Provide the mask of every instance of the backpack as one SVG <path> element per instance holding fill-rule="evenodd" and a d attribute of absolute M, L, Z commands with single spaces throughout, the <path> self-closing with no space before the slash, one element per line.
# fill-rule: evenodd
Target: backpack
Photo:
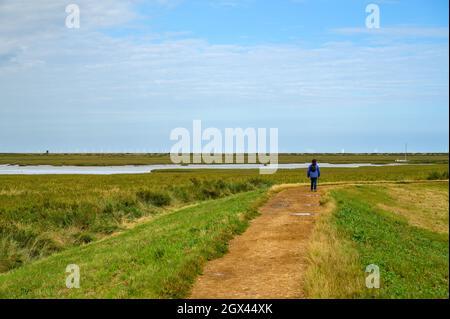
<path fill-rule="evenodd" d="M 316 172 L 317 168 L 317 166 L 315 165 L 311 165 L 310 170 L 312 172 Z"/>

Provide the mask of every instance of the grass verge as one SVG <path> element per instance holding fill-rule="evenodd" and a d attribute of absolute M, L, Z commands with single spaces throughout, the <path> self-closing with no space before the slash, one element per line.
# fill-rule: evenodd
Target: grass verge
<path fill-rule="evenodd" d="M 179 298 L 186 297 L 190 288 L 206 261 L 223 255 L 227 250 L 227 244 L 234 235 L 242 233 L 248 225 L 248 221 L 257 215 L 257 208 L 264 198 L 265 191 L 258 190 L 221 199 L 208 201 L 195 206 L 162 215 L 147 223 L 139 225 L 132 229 L 116 236 L 80 247 L 69 249 L 0 275 L 0 298 Z M 80 289 L 68 289 L 65 285 L 66 276 L 65 269 L 68 264 L 75 264 L 80 267 L 81 285 Z"/>
<path fill-rule="evenodd" d="M 335 189 L 330 193 L 337 206 L 333 213 L 324 213 L 317 223 L 310 251 L 310 265 L 306 277 L 305 290 L 309 298 L 449 298 L 449 235 L 412 224 L 408 218 L 393 212 L 393 207 L 404 204 L 401 200 L 397 201 L 396 194 L 378 185 L 362 185 Z M 365 284 L 365 267 L 371 264 L 379 265 L 381 277 L 381 289 L 366 289 Z M 437 185 L 425 183 L 420 186 L 424 191 L 431 192 L 436 190 Z M 430 216 L 431 205 L 422 205 L 422 209 L 415 213 Z M 387 202 L 391 205 L 389 209 L 379 204 Z M 398 184 L 394 187 L 412 187 L 406 184 Z M 448 226 L 448 218 L 440 221 Z M 441 187 L 437 191 L 442 192 Z"/>
<path fill-rule="evenodd" d="M 152 174 L 140 176 L 113 176 L 106 178 L 95 176 L 0 176 L 0 273 L 7 271 L 68 248 L 78 246 L 104 238 L 116 232 L 124 230 L 124 226 L 142 218 L 148 218 L 192 203 L 225 197 L 234 194 L 267 188 L 268 183 L 258 178 L 220 180 L 208 177 L 198 177 L 188 176 L 181 178 L 171 175 Z"/>
<path fill-rule="evenodd" d="M 355 276 L 360 271 L 358 252 L 354 244 L 339 233 L 333 222 L 334 217 L 333 214 L 336 208 L 334 199 L 328 194 L 325 194 L 320 203 L 323 209 L 316 222 L 309 246 L 308 251 L 308 267 L 305 274 L 304 287 L 304 292 L 306 297 L 311 299 L 336 298 L 346 298 L 355 297 L 361 294 L 361 289 L 364 283 L 362 276 Z"/>

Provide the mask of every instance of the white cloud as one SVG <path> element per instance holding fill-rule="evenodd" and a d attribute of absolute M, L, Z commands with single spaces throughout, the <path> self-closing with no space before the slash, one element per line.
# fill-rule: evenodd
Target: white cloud
<path fill-rule="evenodd" d="M 448 43 L 441 43 L 397 41 L 377 46 L 347 42 L 328 43 L 315 48 L 280 44 L 244 46 L 212 44 L 205 40 L 193 38 L 189 33 L 179 33 L 176 37 L 161 35 L 118 37 L 102 32 L 106 26 L 122 26 L 135 21 L 134 1 L 121 1 L 97 2 L 79 1 L 82 12 L 82 28 L 77 30 L 64 28 L 65 12 L 63 2 L 44 0 L 40 8 L 35 8 L 27 1 L 2 1 L 0 8 L 0 83 L 0 130 L 17 131 L 17 121 L 10 120 L 27 114 L 30 122 L 47 123 L 52 120 L 64 123 L 74 121 L 75 131 L 94 116 L 100 122 L 111 122 L 113 126 L 128 118 L 132 128 L 142 122 L 158 125 L 169 118 L 176 121 L 201 115 L 205 117 L 245 119 L 251 122 L 255 117 L 271 119 L 279 114 L 292 118 L 299 116 L 306 110 L 322 110 L 332 108 L 384 107 L 394 105 L 443 105 L 442 101 L 448 100 Z M 443 34 L 436 30 L 427 34 Z M 365 125 L 364 121 L 354 125 Z"/>
<path fill-rule="evenodd" d="M 12 88 L 26 89 L 29 94 L 63 96 L 69 92 L 76 92 L 86 104 L 93 105 L 99 100 L 133 100 L 148 101 L 148 105 L 159 103 L 176 106 L 185 103 L 211 105 L 221 96 L 230 103 L 282 103 L 293 105 L 337 103 L 378 103 L 381 98 L 412 100 L 426 96 L 447 97 L 446 81 L 443 77 L 449 74 L 441 70 L 447 64 L 448 44 L 402 44 L 401 42 L 375 46 L 356 45 L 351 43 L 329 43 L 313 50 L 291 45 L 255 45 L 251 46 L 213 45 L 203 40 L 188 37 L 190 33 L 179 33 L 182 38 L 177 40 L 163 35 L 153 35 L 158 41 L 147 38 L 129 38 L 112 37 L 100 32 L 104 27 L 121 26 L 133 22 L 138 16 L 135 9 L 138 0 L 77 1 L 81 9 L 82 28 L 78 30 L 64 28 L 65 6 L 71 1 L 41 0 L 37 6 L 33 1 L 5 1 L 0 4 L 0 83 Z M 377 34 L 384 35 L 441 37 L 448 33 L 448 28 L 382 28 Z M 372 29 L 346 28 L 333 31 L 348 35 L 372 33 Z M 169 6 L 179 3 L 175 0 L 154 0 L 157 5 Z M 230 0 L 214 1 L 223 4 Z M 44 85 L 39 91 L 35 88 Z M 428 91 L 419 90 L 426 87 Z"/>
<path fill-rule="evenodd" d="M 335 33 L 345 35 L 368 35 L 388 37 L 403 37 L 401 38 L 409 37 L 418 38 L 416 37 L 427 38 L 449 38 L 449 31 L 448 27 L 425 27 L 403 26 L 400 27 L 382 27 L 378 29 L 360 28 L 354 28 L 350 27 L 346 28 L 339 28 L 331 30 Z"/>
<path fill-rule="evenodd" d="M 5 1 L 0 3 L 0 32 L 3 34 L 16 35 L 27 32 L 38 33 L 42 31 L 51 31 L 60 30 L 65 27 L 65 22 L 66 14 L 65 10 L 66 6 L 73 3 L 79 6 L 81 11 L 82 23 L 82 28 L 90 28 L 107 27 L 116 25 L 120 25 L 135 18 L 136 14 L 132 6 L 138 2 L 134 0 L 120 0 L 92 1 L 84 0 L 70 1 L 40 0 L 40 2 L 24 0 L 16 0 L 14 1 Z"/>

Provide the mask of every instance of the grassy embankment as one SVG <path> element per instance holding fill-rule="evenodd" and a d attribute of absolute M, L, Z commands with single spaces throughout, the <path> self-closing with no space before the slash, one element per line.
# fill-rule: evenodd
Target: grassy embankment
<path fill-rule="evenodd" d="M 54 165 L 59 166 L 64 165 L 87 166 L 104 166 L 129 165 L 172 164 L 169 154 L 84 154 L 31 154 L 0 154 L 0 164 L 29 165 Z M 392 163 L 399 159 L 403 159 L 403 154 L 279 154 L 279 163 L 301 163 L 310 162 L 313 158 L 317 158 L 322 163 L 369 163 L 379 164 Z M 443 164 L 448 163 L 449 155 L 444 153 L 428 154 L 419 154 L 409 154 L 408 159 L 411 164 L 428 163 Z M 247 162 L 247 155 L 244 160 Z"/>
<path fill-rule="evenodd" d="M 106 242 L 118 244 L 110 235 L 126 229 L 138 220 L 144 219 L 150 232 L 154 231 L 152 224 L 178 207 L 185 205 L 218 198 L 242 192 L 257 190 L 264 191 L 271 184 L 293 183 L 306 181 L 303 170 L 297 171 L 292 170 L 280 171 L 276 175 L 262 176 L 256 171 L 232 171 L 207 170 L 203 171 L 164 171 L 140 175 L 88 176 L 0 176 L 0 234 L 2 271 L 18 268 L 0 276 L 5 291 L 13 288 L 18 290 L 26 276 L 34 276 L 34 272 L 39 273 L 47 279 L 47 261 L 59 263 L 58 259 L 67 256 L 76 256 L 84 260 L 84 250 Z M 390 180 L 394 181 L 432 179 L 448 177 L 448 167 L 444 165 L 425 166 L 371 167 L 352 169 L 323 169 L 323 182 Z M 19 292 L 14 296 L 30 296 L 45 295 L 38 288 L 44 283 L 39 280 L 33 281 L 29 290 Z M 174 234 L 181 241 L 192 240 L 188 231 Z M 131 249 L 126 242 L 130 230 L 117 237 L 126 240 L 118 249 Z M 102 272 L 96 272 L 91 279 L 95 284 L 110 277 L 96 278 L 103 276 Z M 165 220 L 174 226 L 182 214 L 175 214 L 176 218 Z M 162 232 L 155 232 L 155 242 L 164 237 Z M 183 294 L 174 294 L 158 292 L 158 296 L 179 296 Z M 130 250 L 130 258 L 135 258 L 140 252 Z M 107 264 L 108 252 L 104 250 L 105 259 L 98 262 Z M 103 296 L 118 296 L 114 291 L 109 295 L 105 289 Z M 208 202 L 204 208 L 212 207 L 217 202 Z M 182 254 L 180 258 L 190 259 L 190 254 Z M 205 230 L 202 225 L 197 231 L 202 234 Z M 122 287 L 129 296 L 135 295 Z M 83 292 L 81 296 L 92 296 Z M 210 223 L 218 223 L 218 218 Z M 232 197 L 230 204 L 237 199 Z M 229 206 L 224 205 L 225 213 Z M 177 282 L 172 276 L 170 281 Z M 48 271 L 49 276 L 54 272 Z M 118 264 L 111 265 L 117 268 Z"/>
<path fill-rule="evenodd" d="M 103 240 L 66 251 L 32 263 L 4 274 L 0 274 L 0 298 L 175 298 L 186 297 L 193 282 L 207 260 L 221 256 L 227 249 L 227 243 L 234 235 L 243 232 L 248 224 L 248 220 L 256 215 L 258 203 L 264 196 L 265 191 L 259 190 L 212 201 L 158 216 L 150 222 L 141 224 L 126 232 Z M 69 263 L 80 266 L 80 289 L 66 289 L 66 267 Z"/>
<path fill-rule="evenodd" d="M 129 224 L 141 219 L 148 219 L 181 206 L 249 191 L 267 188 L 267 182 L 257 178 L 242 179 L 238 178 L 225 180 L 209 179 L 205 176 L 170 174 L 150 174 L 144 175 L 98 176 L 0 176 L 0 272 L 7 271 L 32 261 L 72 247 L 82 245 L 100 239 L 127 228 Z"/>
<path fill-rule="evenodd" d="M 273 184 L 306 182 L 305 172 L 292 170 L 280 171 L 274 175 L 259 176 L 258 171 L 212 171 L 164 171 L 140 175 L 89 176 L 77 175 L 67 176 L 59 175 L 37 176 L 0 176 L 0 272 L 4 272 L 32 261 L 72 247 L 82 245 L 108 236 L 115 232 L 126 229 L 127 225 L 143 218 L 147 219 L 172 209 L 190 204 L 257 189 L 264 189 Z M 390 180 L 413 180 L 448 176 L 448 168 L 444 165 L 429 165 L 431 166 L 371 167 L 352 169 L 323 169 L 323 182 Z"/>
<path fill-rule="evenodd" d="M 448 181 L 440 183 L 394 184 L 347 186 L 333 189 L 328 200 L 332 207 L 318 221 L 312 240 L 310 254 L 310 266 L 306 278 L 305 290 L 310 298 L 449 298 L 449 202 Z M 365 267 L 371 263 L 380 267 L 381 289 L 367 289 L 365 285 Z"/>

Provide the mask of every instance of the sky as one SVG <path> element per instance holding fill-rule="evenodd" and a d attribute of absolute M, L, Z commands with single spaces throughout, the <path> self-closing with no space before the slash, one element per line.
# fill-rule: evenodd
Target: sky
<path fill-rule="evenodd" d="M 279 128 L 279 152 L 402 152 L 406 142 L 411 152 L 447 152 L 449 141 L 449 29 L 447 0 L 381 0 L 377 1 L 343 0 L 338 1 L 312 0 L 69 0 L 0 0 L 0 152 L 166 152 L 175 144 L 169 139 L 171 131 L 178 127 L 192 128 L 193 120 L 201 120 L 204 128 Z M 374 3 L 380 8 L 380 29 L 366 28 L 366 5 Z M 66 7 L 75 3 L 80 9 L 80 28 L 66 28 Z"/>

